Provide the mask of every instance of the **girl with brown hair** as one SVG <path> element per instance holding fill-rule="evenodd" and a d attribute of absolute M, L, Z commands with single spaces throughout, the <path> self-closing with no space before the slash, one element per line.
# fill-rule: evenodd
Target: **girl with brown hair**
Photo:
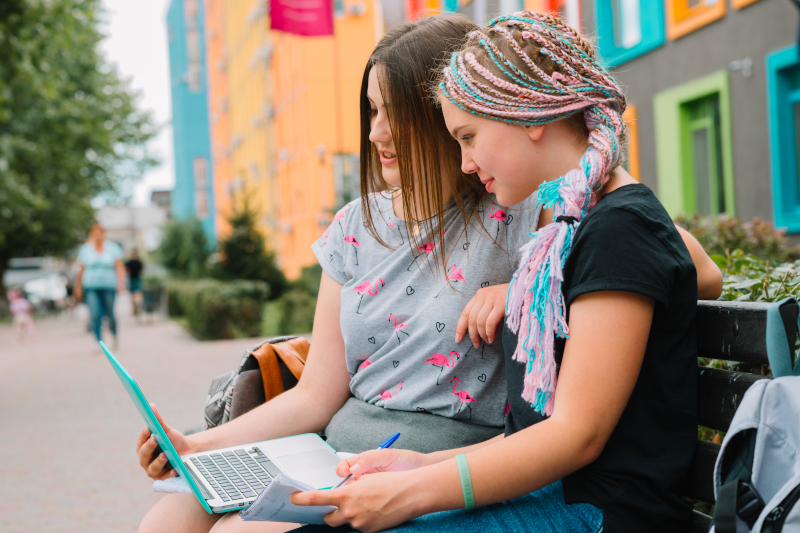
<path fill-rule="evenodd" d="M 617 84 L 599 63 L 591 45 L 560 20 L 537 13 L 521 12 L 493 20 L 488 28 L 470 33 L 470 40 L 443 69 L 437 93 L 449 131 L 461 146 L 463 171 L 476 173 L 501 204 L 517 204 L 534 195 L 543 215 L 526 220 L 532 235 L 521 251 L 519 267 L 510 284 L 504 342 L 510 407 L 503 435 L 474 446 L 426 454 L 402 450 L 369 451 L 339 464 L 339 475 L 354 474 L 357 479 L 338 489 L 294 494 L 291 500 L 298 505 L 333 505 L 338 509 L 324 518 L 332 527 L 347 523 L 362 532 L 390 530 L 403 533 L 480 531 L 486 533 L 516 531 L 596 533 L 685 531 L 693 509 L 680 492 L 694 453 L 697 432 L 695 311 L 699 280 L 689 251 L 656 196 L 619 166 L 625 135 L 625 97 Z"/>

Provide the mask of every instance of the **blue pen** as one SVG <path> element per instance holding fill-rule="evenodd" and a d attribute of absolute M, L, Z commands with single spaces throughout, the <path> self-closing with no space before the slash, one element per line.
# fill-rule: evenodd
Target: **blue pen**
<path fill-rule="evenodd" d="M 392 436 L 383 442 L 377 449 L 378 450 L 389 448 L 400 436 L 400 433 L 397 433 Z M 344 478 L 341 482 L 332 488 L 338 488 L 340 487 L 353 477 L 353 474 L 349 474 L 348 476 Z"/>

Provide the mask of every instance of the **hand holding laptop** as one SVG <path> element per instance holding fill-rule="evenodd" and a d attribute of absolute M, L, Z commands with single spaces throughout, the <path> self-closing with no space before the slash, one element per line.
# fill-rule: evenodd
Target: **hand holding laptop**
<path fill-rule="evenodd" d="M 156 480 L 161 480 L 178 475 L 158 445 L 149 428 L 145 427 L 138 437 L 136 448 L 140 464 L 150 478 Z M 178 453 L 182 455 L 193 453 L 189 439 L 181 433 L 170 426 L 163 420 L 155 404 L 149 403 L 152 410 Z"/>

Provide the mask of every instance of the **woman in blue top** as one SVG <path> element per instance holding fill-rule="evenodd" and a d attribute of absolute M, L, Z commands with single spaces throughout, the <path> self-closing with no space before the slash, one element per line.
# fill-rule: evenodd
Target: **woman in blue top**
<path fill-rule="evenodd" d="M 114 338 L 115 348 L 117 343 L 117 326 L 114 311 L 114 306 L 116 293 L 125 290 L 125 269 L 122 262 L 123 252 L 120 246 L 115 243 L 105 240 L 105 230 L 96 222 L 91 228 L 88 241 L 81 247 L 77 259 L 79 269 L 75 281 L 75 296 L 78 301 L 85 292 L 85 301 L 89 307 L 91 327 L 98 341 L 102 340 L 101 335 L 102 320 L 104 316 L 108 317 L 110 330 Z"/>

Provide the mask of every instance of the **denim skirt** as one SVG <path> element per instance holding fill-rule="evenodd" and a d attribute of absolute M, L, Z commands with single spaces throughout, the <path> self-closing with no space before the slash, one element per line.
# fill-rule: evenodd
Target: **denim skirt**
<path fill-rule="evenodd" d="M 598 533 L 602 531 L 603 514 L 601 509 L 588 503 L 569 504 L 565 502 L 561 482 L 558 481 L 535 492 L 507 501 L 481 507 L 468 511 L 461 510 L 432 513 L 415 519 L 388 531 L 395 533 L 556 533 Z M 300 533 L 343 533 L 353 531 L 348 525 L 336 528 L 309 525 L 293 531 Z"/>

